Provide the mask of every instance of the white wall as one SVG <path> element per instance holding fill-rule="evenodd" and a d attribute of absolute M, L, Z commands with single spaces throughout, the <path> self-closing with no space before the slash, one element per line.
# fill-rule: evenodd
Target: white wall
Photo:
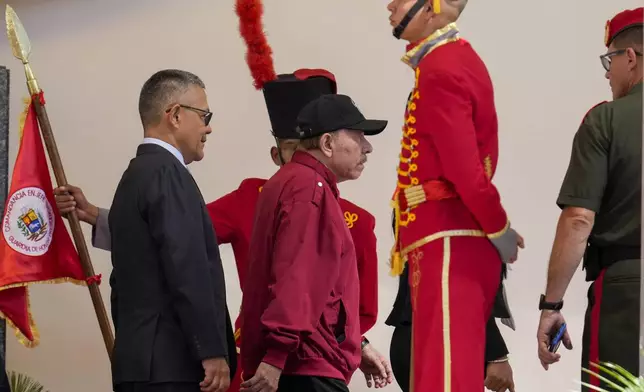
<path fill-rule="evenodd" d="M 232 0 L 17 0 L 12 3 L 29 34 L 33 45 L 32 65 L 46 95 L 49 112 L 69 181 L 83 187 L 88 197 L 98 205 L 109 206 L 117 182 L 142 136 L 136 106 L 140 86 L 157 69 L 175 67 L 193 71 L 205 80 L 214 117 L 214 132 L 208 143 L 206 160 L 191 167 L 206 199 L 213 200 L 234 188 L 246 176 L 268 176 L 276 170 L 267 156 L 271 139 L 262 94 L 254 90 L 244 58 L 245 48 L 238 34 Z M 501 157 L 496 183 L 515 227 L 526 237 L 527 246 L 506 285 L 517 321 L 517 332 L 501 327 L 512 353 L 517 389 L 523 392 L 567 391 L 579 377 L 581 334 L 586 286 L 580 273 L 569 288 L 565 311 L 576 348 L 563 353 L 562 361 L 547 373 L 540 368 L 536 355 L 537 300 L 544 287 L 545 269 L 558 213 L 554 202 L 567 164 L 573 134 L 588 108 L 611 95 L 598 58 L 603 51 L 604 21 L 622 9 L 641 5 L 639 0 L 569 1 L 488 0 L 471 2 L 459 25 L 486 62 L 494 79 L 500 123 Z M 380 259 L 380 323 L 368 335 L 377 348 L 388 353 L 391 329 L 383 324 L 395 295 L 398 281 L 388 276 L 387 261 L 392 241 L 388 200 L 393 190 L 405 98 L 411 86 L 411 71 L 399 61 L 405 46 L 391 37 L 385 1 L 308 0 L 290 1 L 266 1 L 266 25 L 278 72 L 289 72 L 300 67 L 325 67 L 335 72 L 342 92 L 349 93 L 367 115 L 391 120 L 387 132 L 374 140 L 375 151 L 361 180 L 341 187 L 344 196 L 370 210 L 376 217 Z M 8 368 L 31 373 L 53 392 L 111 391 L 108 361 L 87 290 L 71 285 L 33 287 L 32 296 L 33 313 L 41 334 L 41 347 L 31 350 L 21 347 L 10 332 L 8 338 Z M 21 64 L 12 57 L 5 39 L 0 39 L 0 63 L 12 69 L 12 127 L 16 127 L 26 90 Z M 238 309 L 240 297 L 230 248 L 223 248 L 231 309 Z M 105 277 L 102 293 L 108 303 L 109 254 L 92 249 L 93 266 Z M 367 391 L 361 375 L 357 374 L 351 386 L 353 391 Z M 17 150 L 17 128 L 12 135 L 10 161 L 14 161 Z"/>

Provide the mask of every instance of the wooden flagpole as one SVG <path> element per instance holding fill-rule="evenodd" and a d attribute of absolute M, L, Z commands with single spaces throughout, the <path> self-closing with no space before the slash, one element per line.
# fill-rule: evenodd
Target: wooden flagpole
<path fill-rule="evenodd" d="M 24 67 L 28 87 L 37 115 L 41 133 L 43 138 L 58 186 L 67 186 L 67 181 L 51 127 L 44 101 L 40 99 L 42 92 L 34 75 L 28 60 L 31 50 L 31 45 L 26 32 L 14 10 L 7 4 L 6 13 L 7 34 L 14 56 L 21 61 Z M 97 282 L 93 280 L 87 284 L 103 337 L 108 355 L 111 362 L 114 342 L 114 338 L 111 326 Z M 69 214 L 69 221 L 72 234 L 86 278 L 90 278 L 95 276 L 94 270 L 78 217 L 75 211 Z"/>

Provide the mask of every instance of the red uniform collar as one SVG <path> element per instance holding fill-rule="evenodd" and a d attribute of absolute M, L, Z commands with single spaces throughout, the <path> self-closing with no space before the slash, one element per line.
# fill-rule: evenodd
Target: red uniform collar
<path fill-rule="evenodd" d="M 437 30 L 427 37 L 418 42 L 407 45 L 407 53 L 403 56 L 402 61 L 415 69 L 423 58 L 433 50 L 447 43 L 460 39 L 459 30 L 456 23 L 451 23 Z"/>

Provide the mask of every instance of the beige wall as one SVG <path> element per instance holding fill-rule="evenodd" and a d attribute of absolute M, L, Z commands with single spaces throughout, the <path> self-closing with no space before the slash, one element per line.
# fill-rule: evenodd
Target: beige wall
<path fill-rule="evenodd" d="M 88 197 L 98 205 L 109 206 L 116 184 L 142 136 L 135 105 L 142 82 L 157 69 L 175 67 L 193 71 L 205 79 L 214 116 L 214 133 L 208 143 L 206 160 L 190 166 L 207 200 L 213 200 L 234 188 L 246 176 L 268 176 L 276 170 L 267 156 L 271 139 L 262 94 L 254 90 L 244 59 L 245 48 L 238 34 L 232 0 L 17 0 L 12 3 L 26 27 L 33 44 L 32 64 L 47 97 L 49 112 L 69 181 L 84 187 Z M 568 292 L 565 310 L 576 349 L 563 353 L 562 361 L 545 374 L 537 362 L 535 337 L 538 298 L 544 287 L 545 269 L 558 213 L 554 201 L 567 164 L 572 136 L 588 108 L 611 95 L 597 56 L 603 52 L 604 22 L 619 10 L 640 5 L 639 0 L 569 1 L 488 0 L 471 2 L 460 24 L 464 33 L 486 61 L 494 80 L 500 121 L 501 157 L 496 183 L 515 227 L 526 237 L 527 246 L 506 285 L 517 321 L 517 332 L 501 327 L 511 351 L 517 386 L 521 392 L 562 391 L 575 387 L 572 381 L 579 378 L 581 332 L 587 285 L 578 273 Z M 388 254 L 392 241 L 388 200 L 393 190 L 404 104 L 412 82 L 410 70 L 398 60 L 405 46 L 391 37 L 385 1 L 353 0 L 266 1 L 266 22 L 278 72 L 288 72 L 299 67 L 326 67 L 336 72 L 341 92 L 349 93 L 367 115 L 385 118 L 392 122 L 386 133 L 374 140 L 375 151 L 361 180 L 342 186 L 343 195 L 373 212 L 378 222 L 380 278 L 380 323 L 368 335 L 377 348 L 387 353 L 392 329 L 383 325 L 395 295 L 398 282 L 387 274 Z M 87 289 L 69 285 L 33 287 L 32 305 L 43 343 L 31 351 L 20 346 L 10 332 L 8 338 L 8 367 L 34 375 L 53 392 L 111 391 L 108 362 Z M 12 57 L 4 37 L 0 41 L 0 63 L 12 68 L 12 127 L 16 127 L 26 89 L 20 63 Z M 231 309 L 239 309 L 240 295 L 230 248 L 223 247 Z M 92 249 L 93 266 L 105 277 L 102 293 L 108 303 L 109 254 Z M 367 391 L 360 373 L 351 384 L 354 391 Z M 11 163 L 17 151 L 17 128 L 11 141 Z"/>

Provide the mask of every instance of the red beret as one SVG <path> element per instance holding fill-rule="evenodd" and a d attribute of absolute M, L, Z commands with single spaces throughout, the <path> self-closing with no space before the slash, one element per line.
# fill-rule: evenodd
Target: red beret
<path fill-rule="evenodd" d="M 617 35 L 632 27 L 638 26 L 642 26 L 644 22 L 644 7 L 640 7 L 635 9 L 622 11 L 606 23 L 605 44 L 608 48 Z"/>

